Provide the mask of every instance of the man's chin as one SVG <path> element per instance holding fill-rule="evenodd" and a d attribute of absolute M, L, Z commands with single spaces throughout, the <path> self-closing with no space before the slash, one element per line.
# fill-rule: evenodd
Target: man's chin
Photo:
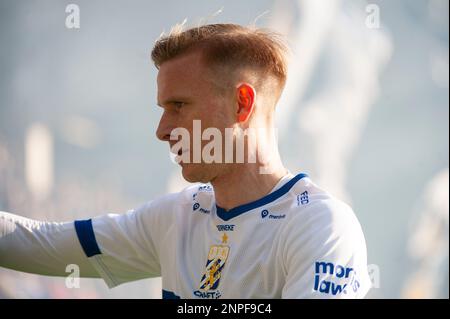
<path fill-rule="evenodd" d="M 191 164 L 180 164 L 182 168 L 182 175 L 185 180 L 190 183 L 208 183 L 209 179 L 203 174 L 205 173 L 201 168 L 200 164 L 195 164 L 189 163 Z"/>

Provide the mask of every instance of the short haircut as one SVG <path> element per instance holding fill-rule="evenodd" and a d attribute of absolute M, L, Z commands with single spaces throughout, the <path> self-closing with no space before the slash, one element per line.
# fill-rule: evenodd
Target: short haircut
<path fill-rule="evenodd" d="M 156 42 L 152 51 L 151 56 L 154 63 L 157 68 L 165 62 L 185 53 L 198 49 L 202 52 L 206 63 L 211 66 L 228 67 L 232 70 L 236 70 L 240 68 L 249 68 L 256 71 L 261 75 L 266 76 L 272 75 L 277 79 L 281 89 L 284 87 L 287 76 L 287 64 L 286 60 L 287 48 L 279 35 L 271 31 L 263 29 L 232 24 L 210 24 L 183 30 L 182 26 L 174 27 L 168 35 L 162 35 Z"/>

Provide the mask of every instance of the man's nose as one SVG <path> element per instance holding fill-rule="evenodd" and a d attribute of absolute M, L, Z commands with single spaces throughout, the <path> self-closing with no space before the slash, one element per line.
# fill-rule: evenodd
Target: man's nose
<path fill-rule="evenodd" d="M 164 112 L 160 119 L 158 127 L 156 131 L 156 137 L 162 141 L 170 141 L 170 136 L 172 129 L 173 131 L 174 126 L 167 113 L 165 112 Z"/>

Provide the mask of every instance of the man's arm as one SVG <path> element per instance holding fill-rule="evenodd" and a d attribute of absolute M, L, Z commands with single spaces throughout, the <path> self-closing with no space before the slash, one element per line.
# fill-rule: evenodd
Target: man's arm
<path fill-rule="evenodd" d="M 101 277 L 110 288 L 114 287 L 123 283 L 141 279 L 161 276 L 161 257 L 172 253 L 166 249 L 167 243 L 174 239 L 169 232 L 174 223 L 172 208 L 179 201 L 179 193 L 165 195 L 156 200 L 147 203 L 138 208 L 122 214 L 107 214 L 90 219 L 64 223 L 39 222 L 4 212 L 0 212 L 0 266 L 20 271 L 38 274 L 56 276 L 67 276 L 66 269 L 67 265 L 74 264 L 80 266 L 80 277 Z"/>
<path fill-rule="evenodd" d="M 36 221 L 9 213 L 4 212 L 0 212 L 0 266 L 14 270 L 37 274 L 53 276 L 67 276 L 66 267 L 70 264 L 75 264 L 79 266 L 81 277 L 99 277 L 98 273 L 87 259 L 78 239 L 74 224 L 73 222 L 60 223 Z"/>

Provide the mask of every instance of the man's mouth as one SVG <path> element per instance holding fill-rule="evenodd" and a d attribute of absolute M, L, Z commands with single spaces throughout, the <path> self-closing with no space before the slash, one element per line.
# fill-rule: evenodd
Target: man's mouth
<path fill-rule="evenodd" d="M 178 153 L 174 153 L 179 156 L 180 156 L 189 151 L 188 149 L 180 149 L 176 152 Z"/>
<path fill-rule="evenodd" d="M 172 161 L 173 162 L 179 164 L 183 164 L 182 158 L 181 158 L 184 153 L 189 152 L 189 149 L 181 149 L 175 150 L 171 149 L 169 153 L 170 153 L 170 157 Z"/>

